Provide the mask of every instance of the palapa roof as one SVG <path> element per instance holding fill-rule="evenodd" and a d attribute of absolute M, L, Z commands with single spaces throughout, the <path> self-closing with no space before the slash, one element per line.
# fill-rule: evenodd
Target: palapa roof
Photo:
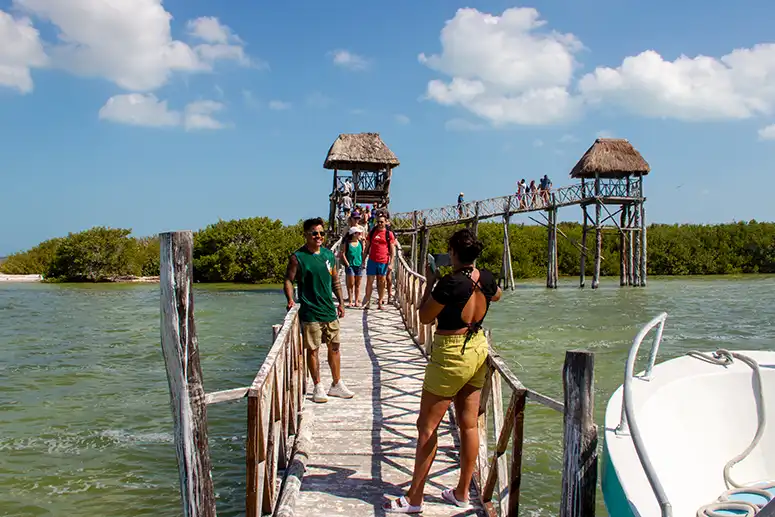
<path fill-rule="evenodd" d="M 329 150 L 324 163 L 324 168 L 329 169 L 352 170 L 377 170 L 397 167 L 400 163 L 396 156 L 381 139 L 379 133 L 360 133 L 358 134 L 340 134 Z"/>
<path fill-rule="evenodd" d="M 575 165 L 570 174 L 571 178 L 594 178 L 597 173 L 602 178 L 622 178 L 634 175 L 647 175 L 650 171 L 650 166 L 627 139 L 598 138 Z"/>

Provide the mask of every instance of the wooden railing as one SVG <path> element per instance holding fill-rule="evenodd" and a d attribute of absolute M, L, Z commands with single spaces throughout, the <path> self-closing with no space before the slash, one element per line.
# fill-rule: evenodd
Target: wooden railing
<path fill-rule="evenodd" d="M 519 512 L 525 413 L 527 402 L 534 402 L 562 413 L 564 422 L 563 467 L 560 517 L 594 517 L 597 477 L 597 429 L 593 420 L 593 385 L 594 355 L 586 351 L 567 351 L 562 374 L 565 402 L 560 402 L 526 387 L 516 377 L 496 350 L 488 330 L 487 335 L 491 350 L 487 359 L 488 374 L 480 396 L 478 427 L 480 442 L 474 479 L 480 501 L 488 516 L 517 516 Z M 420 303 L 426 282 L 424 277 L 411 269 L 399 249 L 396 262 L 396 298 L 407 329 L 427 356 L 433 339 L 434 324 L 423 324 L 419 318 Z M 488 442 L 491 435 L 495 437 L 495 449 L 490 451 Z M 509 396 L 505 414 L 503 409 L 504 395 Z M 511 455 L 506 454 L 510 445 Z"/>
<path fill-rule="evenodd" d="M 301 416 L 307 388 L 306 359 L 302 342 L 297 305 L 287 313 L 282 324 L 273 326 L 272 345 L 251 385 L 205 394 L 203 387 L 193 309 L 192 281 L 193 277 L 192 256 L 193 240 L 191 232 L 161 233 L 161 340 L 170 388 L 183 509 L 185 517 L 215 517 L 215 500 L 210 472 L 211 464 L 207 439 L 207 405 L 247 398 L 246 485 L 246 516 L 254 517 L 273 512 L 277 506 L 279 486 L 278 473 L 287 467 L 302 426 Z"/>
<path fill-rule="evenodd" d="M 594 181 L 586 184 L 584 189 L 580 183 L 556 189 L 548 193 L 524 194 L 521 200 L 515 195 L 497 197 L 463 203 L 462 205 L 452 205 L 401 213 L 392 213 L 391 224 L 394 231 L 398 232 L 417 231 L 416 223 L 426 227 L 445 226 L 498 217 L 577 204 L 595 199 Z M 639 181 L 629 181 L 617 179 L 599 181 L 599 197 L 611 197 L 638 198 L 642 197 L 642 187 Z"/>

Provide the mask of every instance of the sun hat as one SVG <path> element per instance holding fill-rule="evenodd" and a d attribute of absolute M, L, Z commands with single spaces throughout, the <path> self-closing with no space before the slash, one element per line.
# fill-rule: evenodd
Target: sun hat
<path fill-rule="evenodd" d="M 354 226 L 349 228 L 349 234 L 362 233 L 362 229 L 361 228 L 357 226 Z"/>
<path fill-rule="evenodd" d="M 357 219 L 361 218 L 361 214 L 358 210 L 354 210 L 351 216 L 351 217 L 355 219 Z"/>

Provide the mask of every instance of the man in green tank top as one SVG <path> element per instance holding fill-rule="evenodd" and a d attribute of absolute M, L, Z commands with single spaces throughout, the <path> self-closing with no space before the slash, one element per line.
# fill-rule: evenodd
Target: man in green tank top
<path fill-rule="evenodd" d="M 313 401 L 319 403 L 326 402 L 328 398 L 320 379 L 320 364 L 318 351 L 322 341 L 326 343 L 328 352 L 327 356 L 332 376 L 332 384 L 327 393 L 328 395 L 342 398 L 352 398 L 354 394 L 345 385 L 340 376 L 341 359 L 340 354 L 339 318 L 345 317 L 345 309 L 334 254 L 322 245 L 324 238 L 323 220 L 319 218 L 305 220 L 303 225 L 306 243 L 290 256 L 284 286 L 284 290 L 287 301 L 287 311 L 295 305 L 293 294 L 293 281 L 298 282 L 299 315 L 310 374 L 314 382 Z M 336 294 L 339 304 L 338 308 L 333 304 L 332 291 Z"/>

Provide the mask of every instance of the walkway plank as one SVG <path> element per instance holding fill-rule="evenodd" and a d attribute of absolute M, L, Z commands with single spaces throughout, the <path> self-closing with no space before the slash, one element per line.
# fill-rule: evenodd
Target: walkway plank
<path fill-rule="evenodd" d="M 312 443 L 307 471 L 304 476 L 295 512 L 297 516 L 385 516 L 380 507 L 387 497 L 402 495 L 410 484 L 417 434 L 415 424 L 418 413 L 426 360 L 406 331 L 400 314 L 394 306 L 386 306 L 385 311 L 349 309 L 341 324 L 342 377 L 356 396 L 349 400 L 330 398 L 326 404 L 314 404 L 309 396 L 305 404 L 305 419 L 308 415 L 312 424 Z M 443 502 L 439 494 L 443 488 L 454 486 L 458 478 L 458 439 L 448 412 L 439 429 L 439 448 L 426 488 L 423 517 L 483 515 L 479 510 L 464 511 Z M 325 387 L 331 383 L 323 346 L 321 350 L 321 373 Z"/>

